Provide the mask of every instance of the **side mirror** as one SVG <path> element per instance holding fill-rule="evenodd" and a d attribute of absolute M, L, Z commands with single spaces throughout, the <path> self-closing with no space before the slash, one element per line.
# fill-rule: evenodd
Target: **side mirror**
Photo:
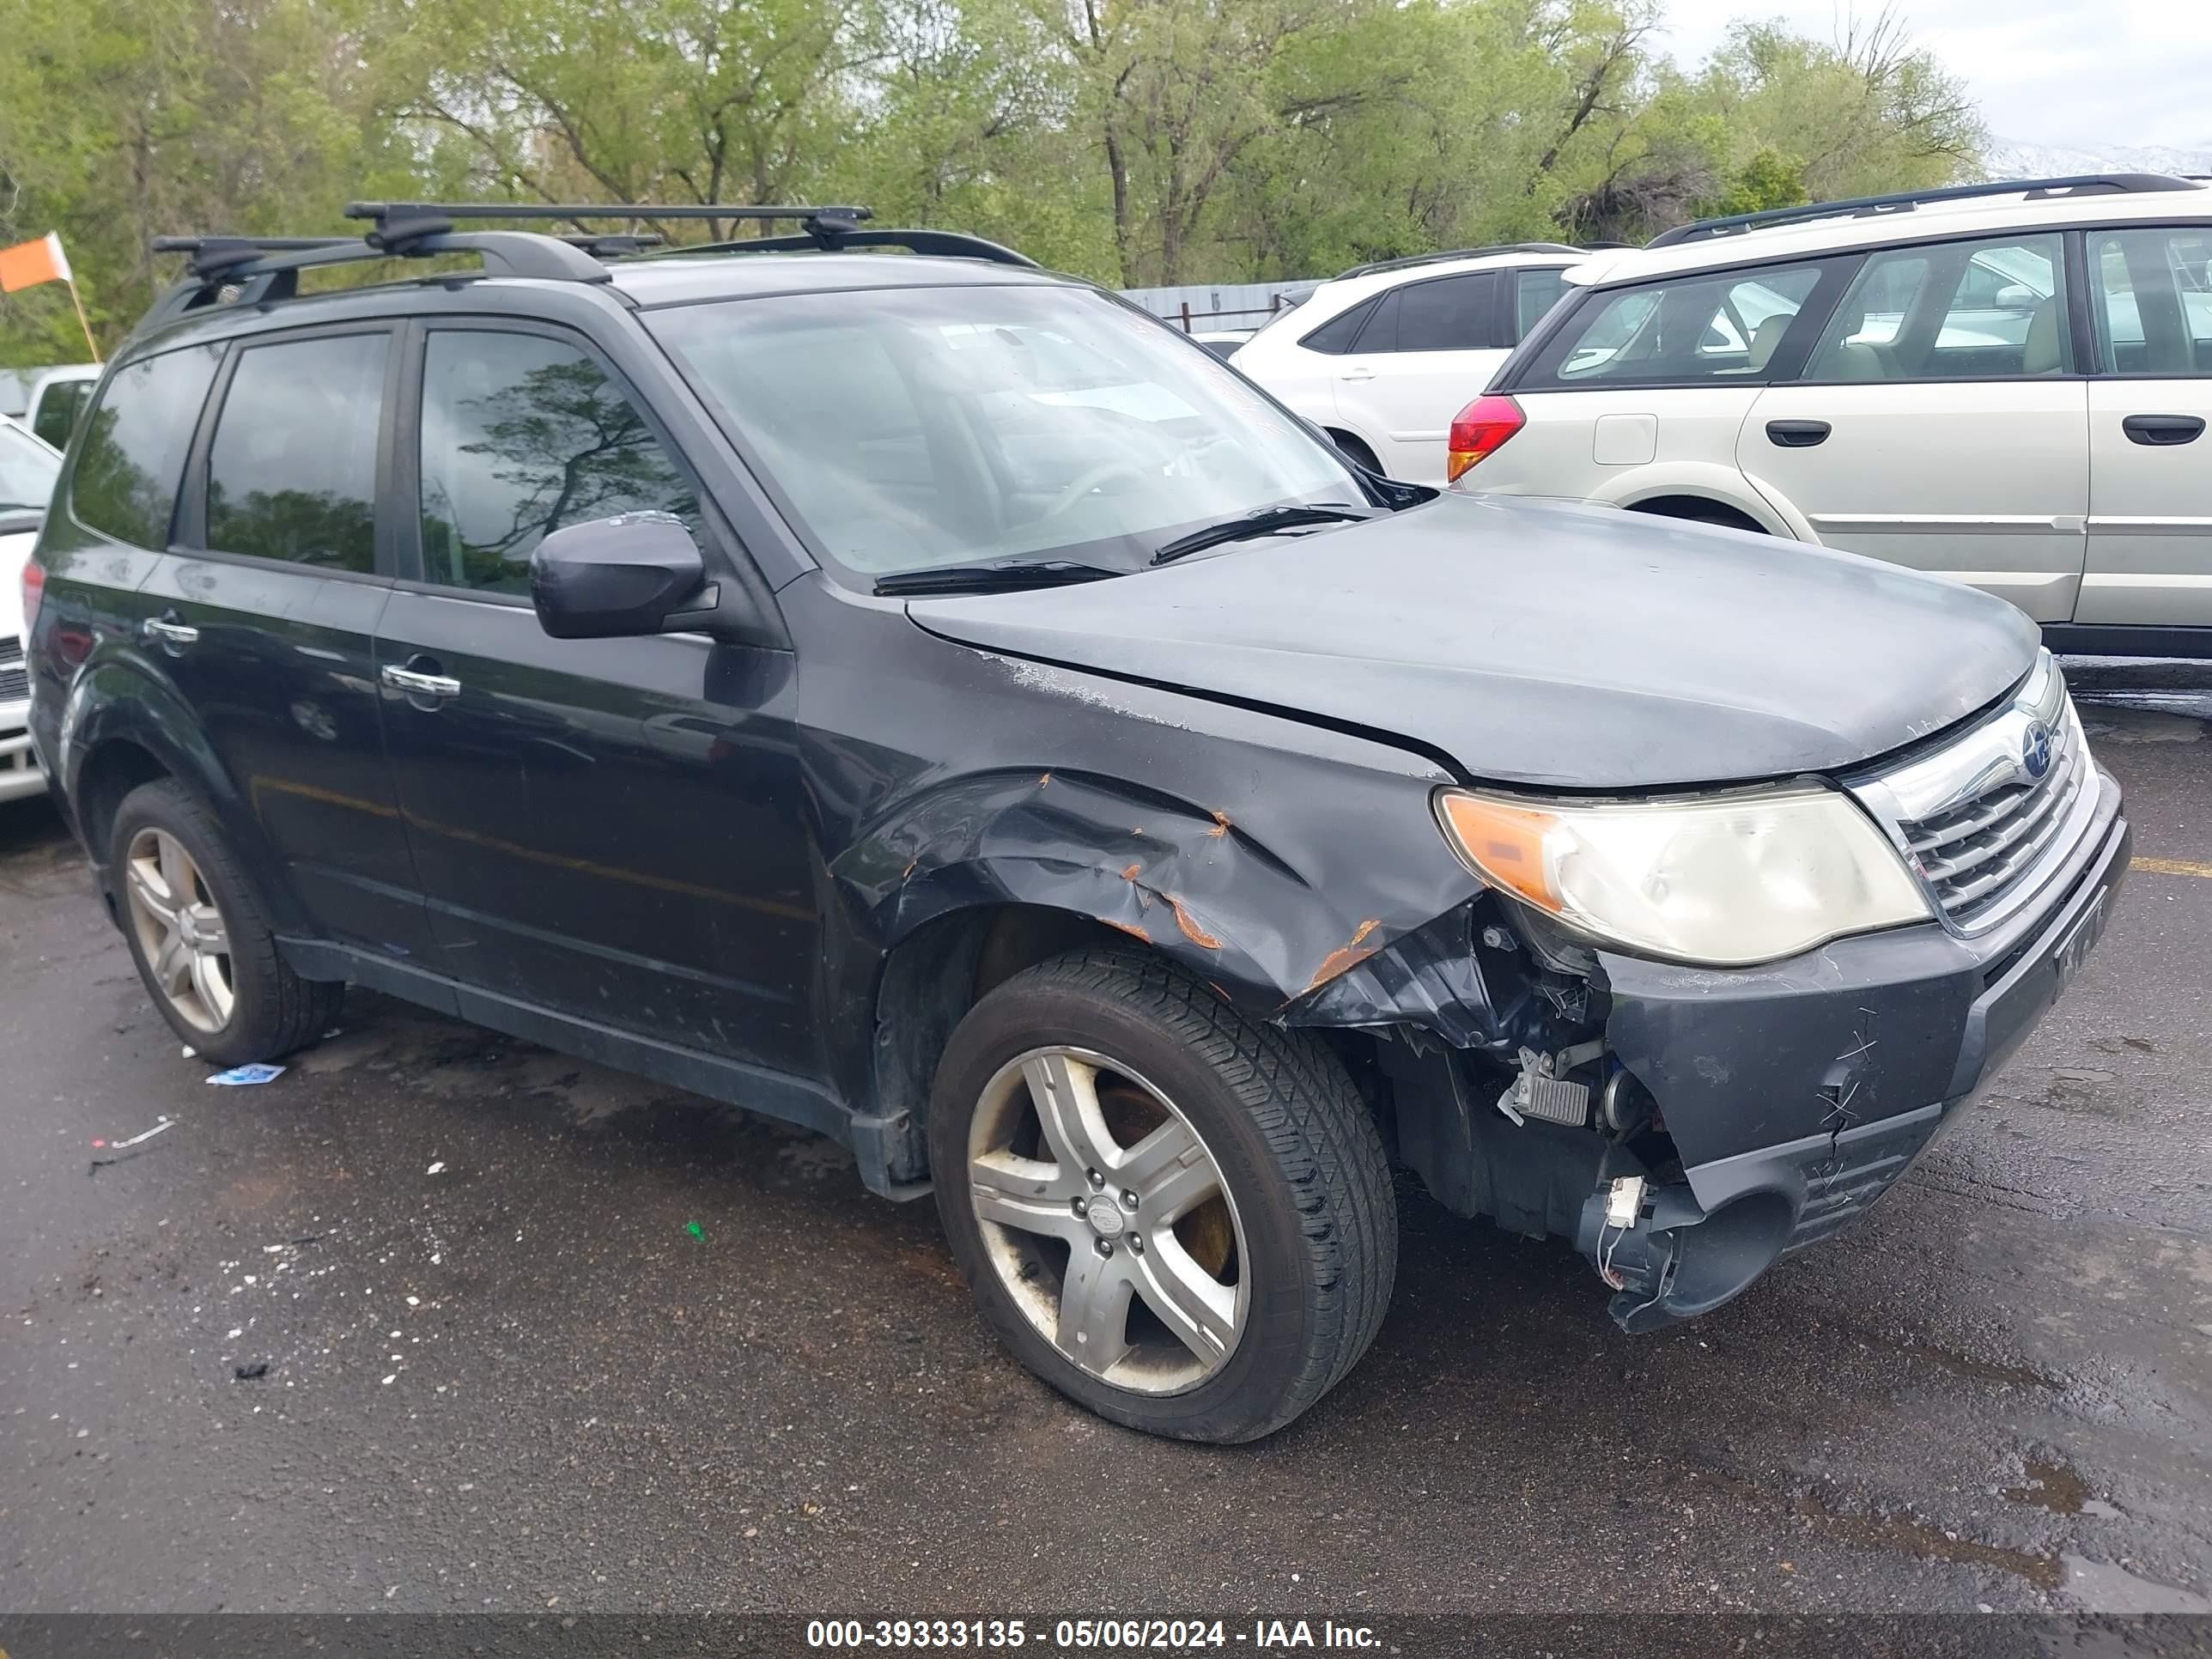
<path fill-rule="evenodd" d="M 653 635 L 683 614 L 713 608 L 716 595 L 705 588 L 705 566 L 698 547 L 683 521 L 665 513 L 641 512 L 562 527 L 544 537 L 530 559 L 532 603 L 545 634 L 560 640 Z"/>
<path fill-rule="evenodd" d="M 1994 297 L 1996 308 L 2008 311 L 2033 311 L 2040 302 L 2043 297 L 2032 288 L 2023 283 L 2011 283 L 2000 288 Z"/>

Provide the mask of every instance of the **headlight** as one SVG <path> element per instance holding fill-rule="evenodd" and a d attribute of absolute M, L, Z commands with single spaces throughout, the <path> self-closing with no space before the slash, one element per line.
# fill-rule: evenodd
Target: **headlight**
<path fill-rule="evenodd" d="M 1826 789 L 1799 787 L 1711 799 L 1656 804 L 1537 803 L 1457 791 L 1440 792 L 1437 806 L 1446 832 L 1483 878 L 1589 937 L 1640 954 L 1716 966 L 1741 966 L 1794 955 L 1838 936 L 1928 919 L 1933 915 L 1922 888 L 1872 821 L 1846 797 Z"/>

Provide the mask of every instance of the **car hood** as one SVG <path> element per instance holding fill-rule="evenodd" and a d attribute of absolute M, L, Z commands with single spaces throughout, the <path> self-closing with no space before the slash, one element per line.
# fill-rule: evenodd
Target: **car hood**
<path fill-rule="evenodd" d="M 1245 544 L 1130 577 L 1070 586 L 912 602 L 909 613 L 921 626 L 951 641 L 1386 734 L 1479 779 L 1574 789 L 1648 789 L 1841 770 L 1925 737 L 1997 699 L 2032 667 L 2039 641 L 2036 628 L 2010 605 L 1969 587 L 1804 544 L 1609 509 L 1449 494 L 1419 508 L 1322 533 Z"/>

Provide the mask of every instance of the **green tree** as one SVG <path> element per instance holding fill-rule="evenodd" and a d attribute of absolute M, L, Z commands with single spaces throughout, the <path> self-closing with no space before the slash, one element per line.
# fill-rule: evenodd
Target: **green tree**
<path fill-rule="evenodd" d="M 60 232 L 97 335 L 109 347 L 125 333 L 172 271 L 157 268 L 148 246 L 155 234 L 214 230 L 311 232 L 336 228 L 343 201 L 416 176 L 371 103 L 362 69 L 367 39 L 344 0 L 228 0 L 214 6 L 182 0 L 113 0 L 90 9 L 29 0 L 0 0 L 0 240 Z M 52 285 L 9 296 L 0 313 L 0 362 L 23 364 L 82 360 L 84 348 L 66 293 Z"/>

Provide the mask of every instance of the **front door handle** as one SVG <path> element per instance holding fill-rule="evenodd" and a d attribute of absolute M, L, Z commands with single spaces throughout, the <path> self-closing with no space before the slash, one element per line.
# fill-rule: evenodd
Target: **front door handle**
<path fill-rule="evenodd" d="M 142 622 L 141 629 L 143 638 L 158 642 L 172 655 L 180 654 L 184 648 L 196 643 L 200 636 L 196 628 L 175 620 L 173 611 L 159 617 L 149 617 Z"/>
<path fill-rule="evenodd" d="M 1376 373 L 1373 368 L 1366 367 L 1358 367 L 1346 369 L 1340 373 L 1340 379 L 1346 382 L 1363 383 L 1376 379 Z"/>
<path fill-rule="evenodd" d="M 462 688 L 459 679 L 398 665 L 386 665 L 380 669 L 380 678 L 385 685 L 406 694 L 410 699 L 420 698 L 442 702 L 458 696 Z"/>
<path fill-rule="evenodd" d="M 1765 433 L 1773 444 L 1785 447 L 1812 447 L 1822 443 L 1832 433 L 1830 422 L 1814 420 L 1773 420 L 1765 424 Z"/>
<path fill-rule="evenodd" d="M 2141 414 L 2125 416 L 2122 422 L 2124 433 L 2131 442 L 2149 447 L 2173 447 L 2190 443 L 2202 434 L 2207 423 L 2204 418 L 2195 416 Z"/>

